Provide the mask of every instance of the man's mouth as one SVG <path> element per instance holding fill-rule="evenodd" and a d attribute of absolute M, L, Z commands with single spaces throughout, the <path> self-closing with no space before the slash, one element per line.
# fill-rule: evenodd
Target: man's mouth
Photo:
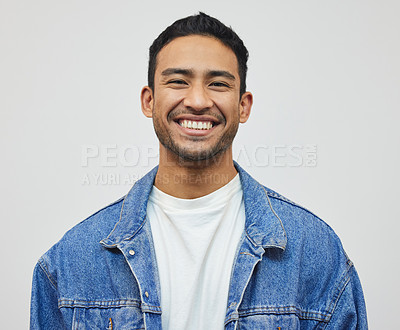
<path fill-rule="evenodd" d="M 183 120 L 179 120 L 178 122 L 181 127 L 198 130 L 210 130 L 214 125 L 215 124 L 211 121 L 196 121 L 192 120 L 182 119 Z"/>

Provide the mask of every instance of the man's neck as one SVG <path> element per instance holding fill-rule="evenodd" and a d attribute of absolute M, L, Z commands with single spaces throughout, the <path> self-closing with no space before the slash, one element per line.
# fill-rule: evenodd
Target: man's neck
<path fill-rule="evenodd" d="M 186 199 L 192 199 L 204 196 L 215 191 L 225 185 L 233 179 L 237 173 L 233 163 L 231 147 L 221 155 L 208 160 L 196 161 L 185 161 L 176 157 L 167 157 L 160 152 L 160 162 L 154 185 L 162 191 L 174 197 Z"/>

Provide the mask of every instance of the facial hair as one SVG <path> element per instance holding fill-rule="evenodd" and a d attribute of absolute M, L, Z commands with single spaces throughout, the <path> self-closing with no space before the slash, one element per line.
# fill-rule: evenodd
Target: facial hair
<path fill-rule="evenodd" d="M 234 120 L 229 128 L 214 144 L 200 150 L 194 150 L 187 146 L 177 144 L 173 139 L 171 132 L 164 126 L 161 118 L 153 108 L 153 125 L 157 136 L 161 144 L 166 148 L 178 156 L 181 161 L 201 162 L 217 158 L 224 153 L 225 150 L 231 146 L 238 129 L 239 123 L 238 117 Z M 208 110 L 202 112 L 196 111 L 195 115 L 208 115 L 217 119 L 220 126 L 221 125 L 226 126 L 226 119 L 221 113 L 214 113 Z M 188 110 L 184 110 L 174 109 L 168 114 L 167 119 L 168 123 L 171 123 L 176 116 L 184 114 L 188 114 L 193 115 L 194 113 Z M 204 140 L 204 137 L 200 136 L 192 136 L 189 138 L 193 141 L 199 141 Z"/>

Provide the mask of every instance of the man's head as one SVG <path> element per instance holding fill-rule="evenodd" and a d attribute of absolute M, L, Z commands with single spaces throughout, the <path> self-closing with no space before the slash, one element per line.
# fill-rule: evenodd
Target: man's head
<path fill-rule="evenodd" d="M 154 77 L 157 64 L 157 56 L 161 49 L 176 38 L 193 35 L 199 35 L 212 37 L 217 39 L 231 49 L 235 54 L 238 64 L 238 69 L 240 80 L 240 96 L 246 91 L 246 80 L 247 68 L 248 52 L 243 42 L 233 30 L 222 23 L 218 20 L 201 12 L 199 14 L 187 17 L 176 21 L 162 32 L 154 41 L 150 48 L 149 52 L 148 85 L 154 92 Z"/>
<path fill-rule="evenodd" d="M 246 122 L 250 113 L 252 102 L 251 92 L 241 91 L 245 87 L 242 82 L 238 57 L 230 45 L 238 45 L 239 41 L 242 46 L 236 48 L 241 49 L 242 54 L 247 60 L 247 52 L 241 41 L 234 32 L 218 21 L 204 14 L 200 14 L 196 16 L 202 29 L 196 27 L 194 22 L 185 25 L 190 25 L 192 31 L 215 30 L 225 41 L 206 32 L 198 33 L 189 33 L 173 29 L 173 38 L 167 33 L 153 44 L 150 53 L 154 53 L 154 68 L 148 71 L 153 70 L 150 85 L 143 88 L 141 93 L 142 111 L 147 117 L 152 118 L 155 131 L 160 142 L 160 165 L 166 158 L 178 156 L 180 160 L 188 161 L 223 160 L 231 161 L 232 153 L 231 145 L 237 131 L 239 123 Z M 234 39 L 228 41 L 228 35 Z M 190 17 L 182 21 L 190 21 Z"/>

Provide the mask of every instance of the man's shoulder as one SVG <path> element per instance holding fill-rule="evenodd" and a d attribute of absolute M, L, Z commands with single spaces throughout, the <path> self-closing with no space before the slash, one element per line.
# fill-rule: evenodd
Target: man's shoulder
<path fill-rule="evenodd" d="M 332 316 L 343 292 L 348 288 L 349 295 L 353 294 L 351 285 L 358 285 L 351 282 L 357 277 L 353 263 L 344 250 L 340 239 L 331 227 L 319 217 L 307 209 L 273 190 L 263 186 L 262 190 L 267 197 L 266 199 L 273 214 L 279 219 L 287 239 L 287 244 L 282 248 L 266 248 L 255 274 L 251 279 L 250 286 L 254 290 L 246 292 L 242 309 L 251 310 L 262 304 L 267 304 L 270 311 L 282 312 L 282 306 L 307 319 L 329 320 Z M 277 292 L 276 297 L 266 296 L 264 292 Z M 346 299 L 353 301 L 351 297 Z"/>
<path fill-rule="evenodd" d="M 100 209 L 85 219 L 80 222 L 65 233 L 60 242 L 69 241 L 77 239 L 94 240 L 98 243 L 97 239 L 100 238 L 100 240 L 104 238 L 108 235 L 120 218 L 121 209 L 124 201 L 125 195 L 117 200 Z"/>
<path fill-rule="evenodd" d="M 286 234 L 288 243 L 287 249 L 289 253 L 296 253 L 298 258 L 312 257 L 309 261 L 313 262 L 320 258 L 331 258 L 335 255 L 336 262 L 347 268 L 346 264 L 352 264 L 345 251 L 339 237 L 331 226 L 321 218 L 311 211 L 303 206 L 268 188 L 264 187 L 269 202 L 272 209 L 281 222 Z M 292 248 L 295 248 L 295 252 Z"/>
<path fill-rule="evenodd" d="M 314 229 L 317 227 L 325 228 L 327 233 L 331 235 L 336 236 L 334 231 L 331 226 L 313 212 L 307 208 L 295 202 L 281 194 L 263 185 L 263 187 L 273 210 L 279 215 L 284 226 L 302 227 L 309 230 Z"/>
<path fill-rule="evenodd" d="M 47 278 L 50 283 L 57 289 L 60 299 L 58 304 L 70 304 L 77 299 L 84 299 L 80 302 L 87 305 L 90 296 L 96 299 L 104 293 L 103 288 L 104 283 L 109 283 L 107 276 L 111 276 L 115 275 L 116 270 L 125 274 L 129 274 L 129 269 L 125 263 L 123 255 L 115 249 L 108 249 L 99 242 L 108 237 L 120 220 L 121 209 L 125 199 L 124 197 L 101 209 L 76 225 L 64 234 L 64 236 L 43 255 L 39 259 L 35 271 L 42 273 L 42 278 Z M 126 282 L 132 284 L 127 276 L 128 280 L 120 285 L 126 286 Z M 105 289 L 109 293 L 110 286 Z"/>
<path fill-rule="evenodd" d="M 102 208 L 77 224 L 65 233 L 61 239 L 55 244 L 40 258 L 39 263 L 45 263 L 52 264 L 65 262 L 65 258 L 77 260 L 82 259 L 101 248 L 100 241 L 107 237 L 119 220 L 124 197 L 121 198 Z"/>
<path fill-rule="evenodd" d="M 260 231 L 254 233 L 253 238 L 256 239 L 266 233 L 279 233 L 279 246 L 284 249 L 287 241 L 291 246 L 295 241 L 302 242 L 303 247 L 320 245 L 322 249 L 329 246 L 325 242 L 329 241 L 337 245 L 339 250 L 341 247 L 341 242 L 332 228 L 318 216 L 303 206 L 295 202 L 274 190 L 262 184 L 255 179 L 236 163 L 235 165 L 241 175 L 245 202 L 247 209 L 246 215 L 253 219 L 257 219 L 253 225 Z"/>
<path fill-rule="evenodd" d="M 262 185 L 265 192 L 271 202 L 272 203 L 276 205 L 279 204 L 287 208 L 287 210 L 296 211 L 302 213 L 308 214 L 314 218 L 320 220 L 318 221 L 323 221 L 316 215 L 305 207 L 299 204 L 279 193 L 271 189 L 266 186 Z"/>

